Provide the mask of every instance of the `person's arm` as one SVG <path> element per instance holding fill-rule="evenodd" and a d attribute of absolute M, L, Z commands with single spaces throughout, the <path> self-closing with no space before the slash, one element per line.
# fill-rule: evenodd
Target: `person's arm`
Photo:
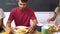
<path fill-rule="evenodd" d="M 34 27 L 36 26 L 38 22 L 33 10 L 32 10 L 31 14 L 31 18 L 33 23 L 31 26 L 32 28 L 36 28 Z"/>
<path fill-rule="evenodd" d="M 35 19 L 31 21 L 34 23 L 30 26 L 33 28 L 34 30 L 38 22 L 37 19 Z"/>
<path fill-rule="evenodd" d="M 13 21 L 8 20 L 6 24 L 6 32 L 9 34 L 13 34 L 14 31 L 11 27 L 11 22 Z"/>
<path fill-rule="evenodd" d="M 51 22 L 49 21 L 54 21 L 56 19 L 57 15 L 56 12 L 51 19 L 50 17 L 47 21 L 48 21 L 49 24 Z"/>
<path fill-rule="evenodd" d="M 32 24 L 28 30 L 30 31 L 28 32 L 34 32 L 36 26 L 38 22 L 33 10 L 32 11 L 31 13 L 30 13 L 32 21 Z"/>
<path fill-rule="evenodd" d="M 52 18 L 49 20 L 54 21 L 55 20 L 57 16 L 57 12 L 59 8 L 60 7 L 56 7 L 55 10 L 54 14 Z"/>
<path fill-rule="evenodd" d="M 11 22 L 13 21 L 14 15 L 14 9 L 12 9 L 7 22 L 6 25 L 6 29 L 7 33 L 12 33 L 13 31 L 13 29 L 11 27 Z"/>
<path fill-rule="evenodd" d="M 0 8 L 0 25 L 1 29 L 4 25 L 3 26 L 3 22 L 4 16 L 5 18 L 4 12 L 2 8 Z"/>
<path fill-rule="evenodd" d="M 33 33 L 37 24 L 38 23 L 36 19 L 32 20 L 33 24 L 28 28 L 28 32 L 31 33 Z"/>
<path fill-rule="evenodd" d="M 56 12 L 50 20 L 53 21 L 56 19 L 57 15 L 57 14 Z"/>
<path fill-rule="evenodd" d="M 6 24 L 6 28 L 11 28 L 11 21 L 9 19 Z"/>
<path fill-rule="evenodd" d="M 0 19 L 0 28 L 2 28 L 3 24 L 3 19 L 4 18 Z"/>
<path fill-rule="evenodd" d="M 32 9 L 31 17 L 33 24 L 30 26 L 33 28 L 35 28 L 38 22 L 33 10 Z"/>
<path fill-rule="evenodd" d="M 11 22 L 12 22 L 14 17 L 14 13 L 15 9 L 12 9 L 11 11 L 7 22 L 6 25 L 7 28 L 11 28 Z"/>
<path fill-rule="evenodd" d="M 54 14 L 52 17 L 53 18 L 50 18 L 47 20 L 49 24 L 50 21 L 54 21 L 55 20 L 57 16 L 57 12 L 59 7 L 56 7 Z"/>

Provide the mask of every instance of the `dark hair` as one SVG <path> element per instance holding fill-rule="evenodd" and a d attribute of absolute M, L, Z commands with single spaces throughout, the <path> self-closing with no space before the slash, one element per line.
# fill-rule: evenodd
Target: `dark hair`
<path fill-rule="evenodd" d="M 29 0 L 21 0 L 21 2 L 27 2 Z M 19 0 L 18 1 L 19 3 Z"/>

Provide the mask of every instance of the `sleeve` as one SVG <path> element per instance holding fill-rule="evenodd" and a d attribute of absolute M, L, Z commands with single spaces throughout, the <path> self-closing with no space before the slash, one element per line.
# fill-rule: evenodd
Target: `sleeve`
<path fill-rule="evenodd" d="M 2 8 L 0 8 L 0 19 L 4 18 L 5 16 L 4 12 Z"/>
<path fill-rule="evenodd" d="M 9 16 L 8 20 L 12 21 L 14 18 L 14 9 L 12 9 Z"/>
<path fill-rule="evenodd" d="M 35 14 L 33 10 L 31 10 L 31 18 L 32 20 L 36 19 L 36 18 Z"/>
<path fill-rule="evenodd" d="M 60 7 L 56 7 L 55 12 L 56 14 L 57 12 L 59 8 Z"/>

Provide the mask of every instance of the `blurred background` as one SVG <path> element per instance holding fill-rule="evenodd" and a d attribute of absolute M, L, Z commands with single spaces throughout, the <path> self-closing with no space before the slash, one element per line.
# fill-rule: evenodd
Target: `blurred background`
<path fill-rule="evenodd" d="M 28 0 L 28 6 L 34 9 L 34 11 L 39 12 L 37 11 L 41 12 L 41 11 L 45 12 L 45 11 L 49 12 L 50 10 L 50 12 L 55 10 L 54 9 L 58 6 L 59 0 Z M 17 6 L 17 0 L 6 0 L 2 1 L 4 0 L 0 0 L 0 7 L 4 9 L 4 11 L 8 12 L 8 10 L 9 12 L 12 8 Z"/>

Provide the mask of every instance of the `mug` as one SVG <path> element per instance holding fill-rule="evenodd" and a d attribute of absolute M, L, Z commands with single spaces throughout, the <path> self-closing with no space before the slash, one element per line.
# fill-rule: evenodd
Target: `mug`
<path fill-rule="evenodd" d="M 37 24 L 36 26 L 36 30 L 40 32 L 41 32 L 42 24 Z"/>

